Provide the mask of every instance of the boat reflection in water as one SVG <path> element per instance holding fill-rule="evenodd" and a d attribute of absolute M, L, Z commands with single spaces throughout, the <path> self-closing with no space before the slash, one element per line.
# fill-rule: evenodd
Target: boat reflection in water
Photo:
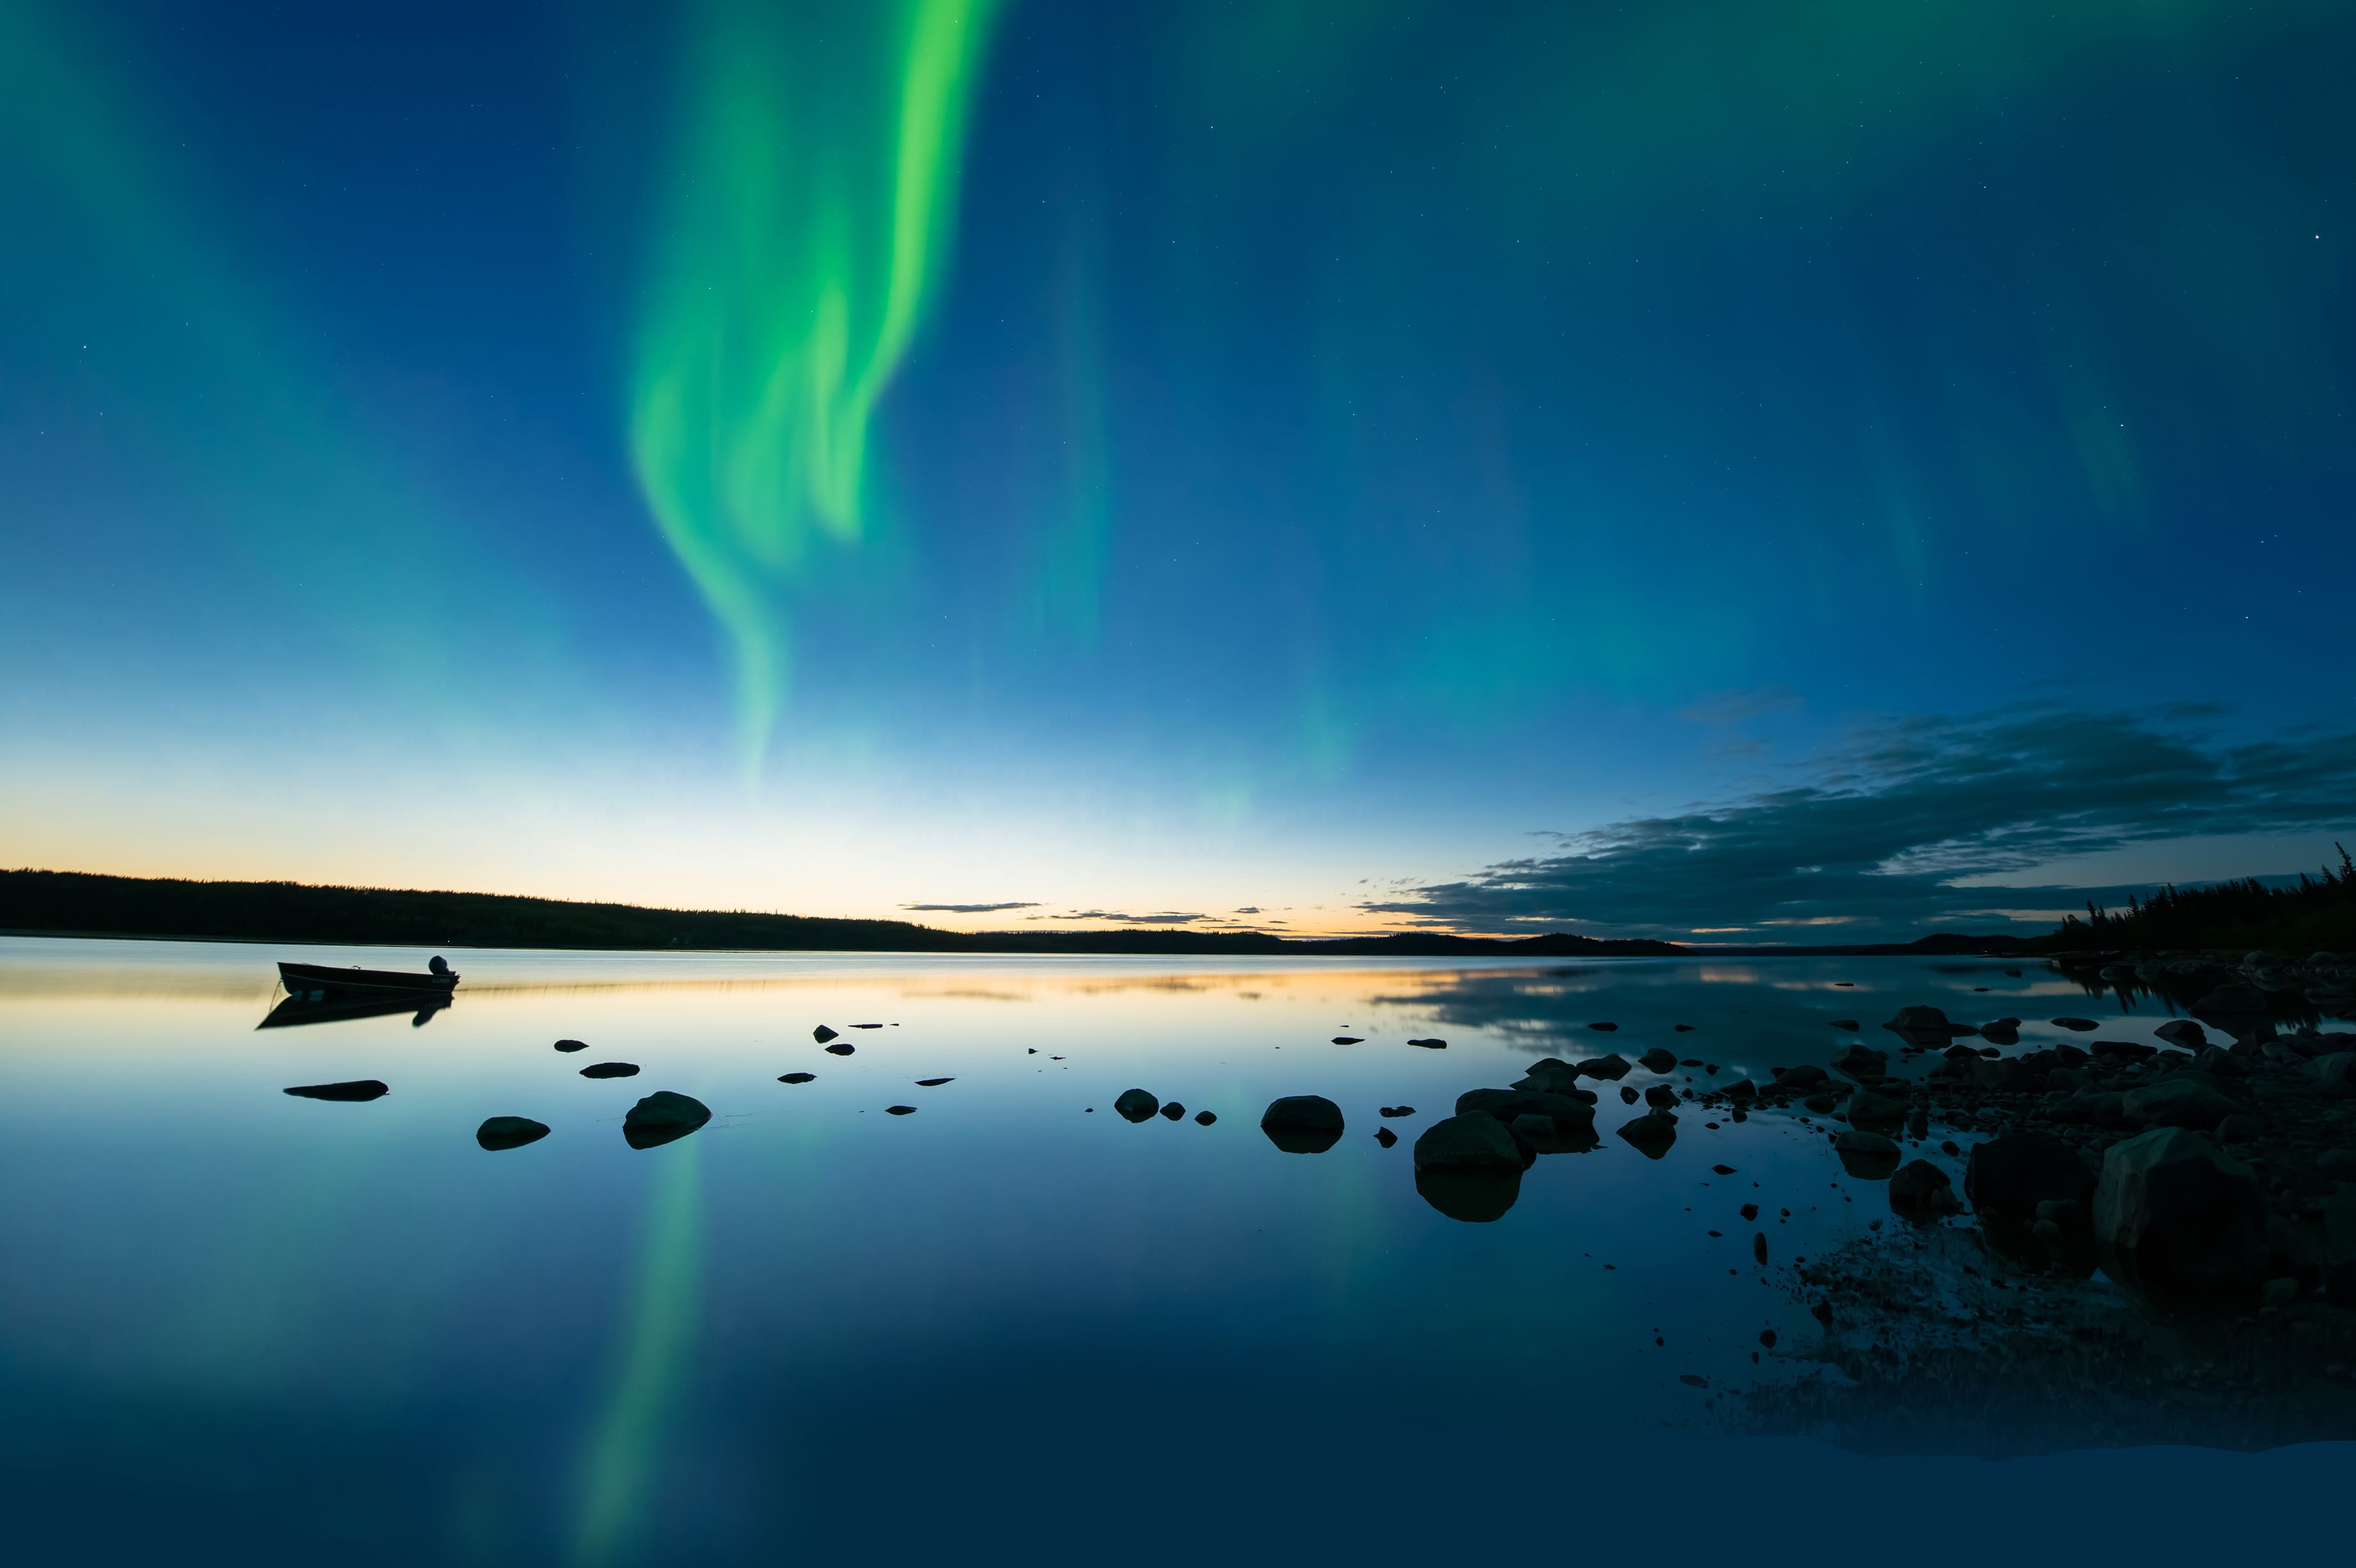
<path fill-rule="evenodd" d="M 424 997 L 380 994 L 370 995 L 305 992 L 289 995 L 275 1005 L 257 1028 L 262 1029 L 328 1023 L 406 1013 L 412 1014 L 412 1027 L 422 1027 L 439 1012 L 450 1007 L 452 999 L 448 993 Z"/>

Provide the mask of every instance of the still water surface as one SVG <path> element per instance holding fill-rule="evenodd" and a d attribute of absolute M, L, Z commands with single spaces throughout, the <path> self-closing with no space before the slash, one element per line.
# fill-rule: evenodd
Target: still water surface
<path fill-rule="evenodd" d="M 451 952 L 466 980 L 446 1011 L 265 1029 L 279 958 L 422 968 L 424 952 L 13 939 L 0 943 L 0 1482 L 31 1562 L 1199 1562 L 1636 1551 L 1666 1561 L 1813 1561 L 1847 1544 L 1933 1562 L 2147 1548 L 2167 1562 L 2247 1542 L 2249 1497 L 2266 1496 L 2268 1538 L 2293 1552 L 2329 1540 L 2354 1445 L 2138 1447 L 2133 1431 L 1966 1438 L 1918 1412 L 1872 1440 L 1762 1424 L 1744 1394 L 1828 1376 L 1791 1263 L 1895 1226 L 1878 1184 L 1851 1179 L 1794 1115 L 1684 1116 L 1676 1146 L 1655 1161 L 1610 1135 L 1631 1112 L 1604 1083 L 1598 1151 L 1541 1158 L 1502 1220 L 1460 1223 L 1418 1196 L 1411 1143 L 1467 1089 L 1509 1084 L 1533 1060 L 1667 1047 L 1739 1077 L 1815 1061 L 1912 1002 L 1965 1019 L 2021 1016 L 2024 1050 L 2069 1037 L 2041 1020 L 2104 1006 L 2055 974 L 1976 960 L 1615 961 L 1508 968 L 1395 962 Z M 1321 1155 L 1282 1153 L 1256 1125 L 1269 1099 L 1312 1093 L 1341 1104 L 1348 1132 Z M 658 1088 L 696 1096 L 716 1114 L 699 1133 L 649 1150 L 624 1143 L 624 1112 Z M 289 1098 L 284 1086 L 369 1077 L 392 1092 L 365 1104 Z M 502 1114 L 549 1123 L 543 1141 L 487 1153 L 474 1129 Z M 1110 1107 L 1131 1086 L 1184 1104 L 1185 1119 L 1125 1123 Z M 2112 1033 L 2142 1040 L 2163 1013 L 2114 1018 Z M 632 1078 L 583 1078 L 600 1061 L 639 1064 Z"/>

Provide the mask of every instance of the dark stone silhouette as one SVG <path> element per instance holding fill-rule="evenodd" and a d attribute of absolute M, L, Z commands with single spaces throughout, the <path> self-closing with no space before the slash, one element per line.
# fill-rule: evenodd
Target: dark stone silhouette
<path fill-rule="evenodd" d="M 828 1026 L 819 1025 L 813 1031 L 813 1040 L 822 1045 L 838 1038 L 838 1031 Z"/>
<path fill-rule="evenodd" d="M 371 1101 L 389 1093 L 389 1086 L 380 1081 L 371 1079 L 289 1087 L 283 1092 L 289 1095 L 327 1101 L 353 1102 Z"/>
<path fill-rule="evenodd" d="M 1415 1107 L 1405 1105 L 1379 1107 L 1379 1115 L 1387 1118 L 1403 1118 L 1416 1115 Z"/>
<path fill-rule="evenodd" d="M 1339 1107 L 1333 1102 L 1318 1094 L 1281 1097 L 1269 1104 L 1260 1122 L 1261 1129 L 1277 1147 L 1290 1153 L 1314 1154 L 1329 1150 L 1344 1132 L 1344 1119 Z"/>
<path fill-rule="evenodd" d="M 1961 1211 L 1963 1205 L 1946 1171 L 1926 1160 L 1918 1159 L 1904 1165 L 1892 1175 L 1889 1184 L 1889 1196 L 1891 1211 L 1905 1219 L 1924 1223 Z"/>
<path fill-rule="evenodd" d="M 1387 1126 L 1379 1126 L 1374 1136 L 1378 1144 L 1383 1147 L 1387 1148 L 1394 1147 L 1398 1140 L 1396 1133 Z"/>
<path fill-rule="evenodd" d="M 2106 1151 L 2093 1206 L 2093 1222 L 2102 1266 L 2111 1277 L 2158 1304 L 2171 1306 L 2233 1306 L 2253 1301 L 2268 1275 L 2267 1212 L 2254 1171 L 2190 1130 L 2168 1126 L 2122 1141 Z"/>
<path fill-rule="evenodd" d="M 1862 1180 L 1884 1180 L 1892 1176 L 1898 1168 L 1902 1156 L 1899 1146 L 1890 1138 L 1869 1131 L 1848 1129 L 1838 1133 L 1834 1139 L 1835 1151 L 1847 1173 Z"/>
<path fill-rule="evenodd" d="M 632 1148 L 646 1149 L 690 1136 L 712 1119 L 709 1108 L 692 1097 L 668 1091 L 659 1091 L 638 1101 L 625 1117 L 624 1137 Z"/>
<path fill-rule="evenodd" d="M 1430 1049 L 1446 1049 L 1447 1043 L 1444 1040 L 1432 1038 L 1408 1040 L 1406 1043 L 1411 1046 Z"/>
<path fill-rule="evenodd" d="M 886 1114 L 896 1116 L 903 1116 L 908 1115 L 915 1114 L 917 1108 L 912 1105 L 903 1104 L 895 1104 L 885 1107 Z"/>
<path fill-rule="evenodd" d="M 1140 1088 L 1134 1088 L 1122 1093 L 1114 1103 L 1115 1111 L 1133 1125 L 1141 1123 L 1154 1115 L 1158 1111 L 1160 1104 L 1157 1097 Z"/>
<path fill-rule="evenodd" d="M 597 1079 L 621 1078 L 637 1075 L 641 1070 L 637 1064 L 616 1061 L 597 1063 L 580 1070 L 580 1075 L 587 1078 Z"/>
<path fill-rule="evenodd" d="M 1676 1140 L 1676 1115 L 1667 1111 L 1655 1110 L 1624 1124 L 1618 1130 L 1618 1136 L 1646 1157 L 1657 1160 L 1666 1154 Z"/>
<path fill-rule="evenodd" d="M 552 1129 L 546 1125 L 527 1117 L 503 1115 L 489 1117 L 479 1125 L 476 1136 L 479 1147 L 490 1152 L 519 1147 L 547 1136 Z"/>
<path fill-rule="evenodd" d="M 1183 1119 L 1185 1115 L 1185 1107 L 1180 1102 L 1173 1101 L 1164 1104 L 1161 1108 L 1160 1113 L 1163 1117 L 1173 1122 Z"/>
<path fill-rule="evenodd" d="M 565 1039 L 555 1041 L 553 1048 L 556 1051 L 566 1053 L 577 1052 L 588 1049 L 585 1041 L 571 1039 Z"/>
<path fill-rule="evenodd" d="M 1667 1074 L 1677 1065 L 1677 1059 L 1674 1052 L 1661 1047 L 1655 1047 L 1646 1051 L 1638 1058 L 1638 1061 L 1650 1072 L 1659 1074 Z"/>
<path fill-rule="evenodd" d="M 1522 1173 L 1518 1167 L 1502 1171 L 1451 1168 L 1418 1168 L 1415 1174 L 1416 1190 L 1433 1209 L 1448 1218 L 1468 1223 L 1490 1223 L 1503 1217 L 1517 1200 Z"/>
<path fill-rule="evenodd" d="M 917 1086 L 926 1087 L 938 1086 L 954 1082 L 954 1077 L 937 1077 L 924 1080 L 916 1081 Z"/>
<path fill-rule="evenodd" d="M 781 1075 L 778 1081 L 789 1084 L 799 1084 L 813 1082 L 816 1075 L 806 1072 L 795 1072 Z"/>
<path fill-rule="evenodd" d="M 1215 1114 L 1208 1110 L 1197 1112 L 1194 1119 L 1197 1125 L 1207 1127 L 1215 1124 L 1217 1119 Z"/>
<path fill-rule="evenodd" d="M 1332 1038 L 1331 1043 L 1338 1045 L 1346 1045 L 1363 1042 L 1363 1037 L 1355 1037 L 1344 1035 Z"/>
<path fill-rule="evenodd" d="M 855 1052 L 855 1047 L 849 1043 L 838 1041 L 825 1046 L 825 1050 L 828 1053 L 842 1057 L 848 1057 Z"/>

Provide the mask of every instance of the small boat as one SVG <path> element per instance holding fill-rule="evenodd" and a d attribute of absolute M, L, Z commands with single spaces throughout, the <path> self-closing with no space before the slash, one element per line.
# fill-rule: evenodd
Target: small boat
<path fill-rule="evenodd" d="M 447 996 L 461 977 L 437 955 L 427 973 L 369 970 L 355 966 L 345 968 L 281 961 L 279 965 L 282 979 L 290 996 L 322 1000 L 327 994 L 365 992 L 381 994 L 395 993 L 422 996 Z"/>

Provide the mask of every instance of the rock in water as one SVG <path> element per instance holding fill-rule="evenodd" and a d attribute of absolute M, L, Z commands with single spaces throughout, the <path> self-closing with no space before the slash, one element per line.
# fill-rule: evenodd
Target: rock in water
<path fill-rule="evenodd" d="M 564 1038 L 554 1042 L 553 1049 L 559 1052 L 568 1053 L 580 1051 L 587 1049 L 586 1041 Z"/>
<path fill-rule="evenodd" d="M 1182 1103 L 1172 1101 L 1163 1104 L 1160 1109 L 1160 1115 L 1171 1121 L 1175 1122 L 1184 1118 L 1185 1109 Z"/>
<path fill-rule="evenodd" d="M 1644 1052 L 1638 1059 L 1639 1062 L 1649 1071 L 1658 1074 L 1667 1074 L 1677 1065 L 1677 1059 L 1674 1053 L 1662 1047 L 1655 1047 Z"/>
<path fill-rule="evenodd" d="M 1455 1168 L 1417 1168 L 1415 1174 L 1416 1190 L 1435 1211 L 1460 1222 L 1477 1223 L 1494 1222 L 1506 1214 L 1517 1200 L 1522 1173 L 1518 1166 L 1504 1170 Z"/>
<path fill-rule="evenodd" d="M 838 1038 L 838 1031 L 827 1026 L 819 1025 L 813 1031 L 813 1040 L 822 1045 Z"/>
<path fill-rule="evenodd" d="M 940 1086 L 954 1082 L 954 1077 L 936 1077 L 924 1080 L 916 1081 L 916 1086 L 928 1087 Z"/>
<path fill-rule="evenodd" d="M 854 1053 L 856 1048 L 850 1043 L 838 1041 L 825 1046 L 824 1048 L 828 1053 L 843 1057 L 847 1057 Z"/>
<path fill-rule="evenodd" d="M 915 1114 L 917 1108 L 912 1105 L 901 1104 L 895 1104 L 885 1107 L 886 1114 L 896 1116 L 903 1116 Z"/>
<path fill-rule="evenodd" d="M 1907 1107 L 1903 1102 L 1861 1088 L 1850 1096 L 1847 1109 L 1852 1125 L 1858 1126 L 1896 1126 L 1905 1120 Z"/>
<path fill-rule="evenodd" d="M 2209 1043 L 2206 1033 L 2200 1024 L 2190 1019 L 2172 1019 L 2154 1030 L 2156 1037 L 2173 1045 L 2197 1052 Z"/>
<path fill-rule="evenodd" d="M 1345 1130 L 1342 1110 L 1333 1101 L 1318 1095 L 1284 1096 L 1271 1102 L 1262 1115 L 1261 1129 L 1279 1148 L 1290 1153 L 1315 1154 L 1330 1149 Z"/>
<path fill-rule="evenodd" d="M 1446 1049 L 1447 1043 L 1444 1040 L 1432 1038 L 1408 1040 L 1406 1043 L 1411 1046 L 1430 1049 Z"/>
<path fill-rule="evenodd" d="M 1590 1022 L 1587 1027 L 1592 1030 L 1607 1032 L 1616 1031 L 1619 1026 L 1615 1022 L 1605 1021 L 1601 1022 Z"/>
<path fill-rule="evenodd" d="M 1194 1118 L 1194 1122 L 1199 1125 L 1207 1127 L 1215 1124 L 1217 1118 L 1215 1113 L 1208 1110 L 1204 1110 L 1197 1113 Z"/>
<path fill-rule="evenodd" d="M 1633 1066 L 1615 1052 L 1600 1057 L 1584 1061 L 1577 1064 L 1577 1071 L 1580 1075 L 1603 1080 L 1616 1081 L 1626 1076 Z"/>
<path fill-rule="evenodd" d="M 2243 1107 L 2213 1087 L 2194 1079 L 2177 1077 L 2126 1092 L 2121 1108 L 2127 1122 L 2137 1126 L 2179 1127 L 2203 1131 L 2212 1131 L 2222 1120 L 2240 1112 Z"/>
<path fill-rule="evenodd" d="M 548 1136 L 551 1130 L 548 1125 L 532 1119 L 519 1116 L 503 1115 L 487 1118 L 480 1125 L 476 1135 L 478 1145 L 485 1150 L 497 1151 L 515 1148 L 530 1144 Z"/>
<path fill-rule="evenodd" d="M 795 1072 L 781 1075 L 778 1081 L 789 1084 L 801 1084 L 814 1081 L 815 1075 L 806 1072 Z"/>
<path fill-rule="evenodd" d="M 1676 1107 L 1678 1102 L 1677 1093 L 1673 1086 L 1664 1083 L 1656 1083 L 1644 1090 L 1643 1098 L 1647 1104 L 1656 1109 L 1671 1110 Z"/>
<path fill-rule="evenodd" d="M 1157 1097 L 1141 1088 L 1133 1088 L 1123 1093 L 1114 1101 L 1114 1110 L 1131 1124 L 1140 1124 L 1158 1114 L 1160 1104 Z"/>
<path fill-rule="evenodd" d="M 1879 1080 L 1887 1075 L 1887 1053 L 1858 1043 L 1851 1043 L 1841 1048 L 1833 1057 L 1832 1064 L 1835 1069 L 1860 1082 Z"/>
<path fill-rule="evenodd" d="M 1337 1036 L 1332 1038 L 1331 1042 L 1336 1045 L 1346 1045 L 1363 1042 L 1363 1037 Z"/>
<path fill-rule="evenodd" d="M 1838 1133 L 1833 1140 L 1836 1152 L 1845 1170 L 1851 1176 L 1867 1180 L 1885 1180 L 1894 1173 L 1901 1157 L 1901 1151 L 1894 1141 L 1879 1134 L 1851 1128 Z"/>
<path fill-rule="evenodd" d="M 1882 1027 L 1903 1036 L 1944 1041 L 1957 1031 L 1941 1008 L 1924 1004 L 1901 1008 L 1895 1017 Z"/>
<path fill-rule="evenodd" d="M 625 1062 L 604 1062 L 591 1065 L 580 1071 L 580 1075 L 593 1079 L 605 1079 L 633 1076 L 639 1072 L 640 1069 L 637 1064 Z"/>
<path fill-rule="evenodd" d="M 1663 1157 L 1675 1144 L 1677 1117 L 1665 1110 L 1655 1110 L 1625 1124 L 1618 1129 L 1618 1136 L 1646 1157 L 1656 1160 Z"/>
<path fill-rule="evenodd" d="M 1413 1147 L 1413 1160 L 1418 1170 L 1512 1171 L 1516 1177 L 1530 1160 L 1503 1123 L 1484 1111 L 1462 1114 L 1435 1122 L 1419 1136 Z"/>
<path fill-rule="evenodd" d="M 2051 1134 L 2028 1132 L 2001 1135 L 1973 1147 L 1966 1167 L 1964 1189 L 1975 1211 L 2027 1225 L 2034 1221 L 2038 1204 L 2048 1201 L 2088 1201 L 2096 1179 L 2073 1147 Z"/>
<path fill-rule="evenodd" d="M 2050 1020 L 2052 1025 L 2078 1032 L 2090 1032 L 2101 1027 L 2094 1020 L 2073 1017 L 2059 1017 Z"/>
<path fill-rule="evenodd" d="M 1963 1205 L 1946 1171 L 1925 1160 L 1918 1159 L 1904 1165 L 1891 1176 L 1888 1189 L 1890 1207 L 1901 1217 L 1920 1222 L 1961 1211 Z"/>
<path fill-rule="evenodd" d="M 2157 1302 L 2169 1305 L 2228 1305 L 2253 1301 L 2268 1274 L 2267 1215 L 2257 1179 L 2253 1170 L 2187 1129 L 2165 1126 L 2117 1143 L 2107 1151 L 2094 1203 L 2094 1222 L 2100 1262 L 2106 1274 Z"/>
<path fill-rule="evenodd" d="M 667 1091 L 659 1091 L 638 1101 L 625 1117 L 624 1131 L 626 1140 L 633 1148 L 647 1149 L 690 1135 L 707 1123 L 712 1115 L 707 1106 L 691 1097 Z"/>
<path fill-rule="evenodd" d="M 380 1081 L 372 1079 L 288 1087 L 282 1092 L 289 1095 L 327 1101 L 355 1102 L 371 1101 L 389 1093 L 389 1086 Z"/>
<path fill-rule="evenodd" d="M 1387 1126 L 1381 1126 L 1376 1131 L 1375 1138 L 1382 1147 L 1388 1148 L 1396 1145 L 1398 1140 L 1396 1133 Z"/>
<path fill-rule="evenodd" d="M 1509 1125 L 1519 1115 L 1544 1115 L 1555 1121 L 1560 1129 L 1592 1125 L 1593 1109 L 1590 1099 L 1528 1090 L 1476 1089 L 1460 1095 L 1454 1108 L 1457 1115 L 1484 1112 Z"/>

